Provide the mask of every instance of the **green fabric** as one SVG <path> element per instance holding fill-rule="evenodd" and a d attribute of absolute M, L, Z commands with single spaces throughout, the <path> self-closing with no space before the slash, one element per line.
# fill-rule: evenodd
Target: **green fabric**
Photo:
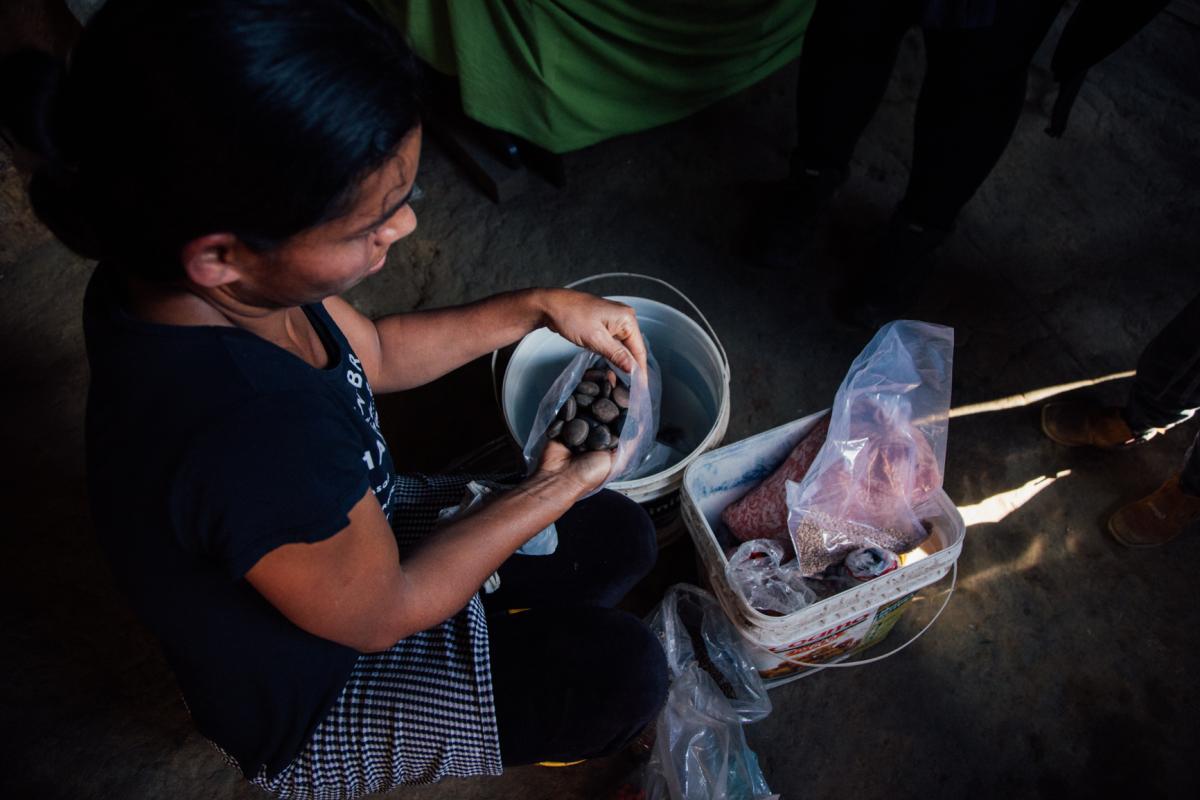
<path fill-rule="evenodd" d="M 459 76 L 465 113 L 488 126 L 514 133 L 557 153 L 574 150 L 614 136 L 674 121 L 757 82 L 797 56 L 815 0 L 371 0 L 381 12 L 405 33 L 418 56 L 442 73 Z"/>

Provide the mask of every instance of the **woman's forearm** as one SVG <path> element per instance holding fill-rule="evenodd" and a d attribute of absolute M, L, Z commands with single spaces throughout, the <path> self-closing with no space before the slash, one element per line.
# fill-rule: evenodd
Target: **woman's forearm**
<path fill-rule="evenodd" d="M 293 623 L 312 634 L 364 651 L 385 650 L 408 635 L 437 625 L 462 609 L 491 573 L 522 544 L 559 517 L 588 490 L 566 471 L 538 474 L 510 492 L 491 501 L 471 515 L 433 534 L 418 550 L 400 562 L 393 531 L 370 490 L 349 512 L 349 524 L 336 535 L 318 542 L 285 544 L 267 553 L 245 574 L 248 582 Z"/>
<path fill-rule="evenodd" d="M 587 490 L 562 473 L 548 476 L 535 475 L 510 492 L 495 498 L 469 516 L 448 526 L 429 538 L 421 547 L 403 560 L 401 585 L 396 595 L 391 634 L 396 641 L 414 632 L 434 626 L 461 610 L 487 579 L 513 552 L 535 534 L 560 518 Z"/>
<path fill-rule="evenodd" d="M 406 390 L 430 382 L 485 354 L 514 342 L 545 323 L 544 289 L 527 289 L 496 295 L 466 305 L 393 315 L 375 321 L 379 344 L 379 376 L 374 387 L 378 393 Z"/>

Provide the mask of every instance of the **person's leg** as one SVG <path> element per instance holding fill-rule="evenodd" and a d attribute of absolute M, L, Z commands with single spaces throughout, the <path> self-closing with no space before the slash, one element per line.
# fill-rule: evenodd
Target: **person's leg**
<path fill-rule="evenodd" d="M 916 22 L 915 4 L 908 0 L 820 0 L 810 21 L 800 59 L 796 99 L 798 134 L 798 143 L 793 155 L 793 173 L 799 168 L 845 172 L 857 141 L 876 110 L 887 86 L 904 32 Z"/>
<path fill-rule="evenodd" d="M 796 90 L 797 144 L 792 153 L 787 177 L 764 188 L 756 201 L 745 247 L 750 263 L 775 270 L 795 266 L 817 220 L 845 178 L 854 147 L 877 108 L 887 86 L 903 34 L 917 19 L 913 0 L 820 0 L 809 23 L 800 59 Z"/>
<path fill-rule="evenodd" d="M 1200 295 L 1196 296 L 1144 349 L 1137 363 L 1137 373 L 1124 416 L 1133 432 L 1141 438 L 1148 438 L 1192 417 L 1200 405 Z"/>
<path fill-rule="evenodd" d="M 1010 139 L 1023 105 L 1028 65 L 1061 6 L 1063 0 L 1014 0 L 998 4 L 993 25 L 972 29 L 924 30 L 928 66 L 916 110 L 912 166 L 905 194 L 865 270 L 852 278 L 843 296 L 835 301 L 835 311 L 841 319 L 871 330 L 905 312 L 920 292 L 933 253 L 945 241 L 959 212 L 994 167 Z"/>
<path fill-rule="evenodd" d="M 616 754 L 654 720 L 665 701 L 669 680 L 663 648 L 653 633 L 636 617 L 616 609 L 579 606 L 545 607 L 489 619 L 492 676 L 502 761 L 506 767 L 545 761 L 570 761 Z"/>
<path fill-rule="evenodd" d="M 1047 404 L 1042 411 L 1042 427 L 1048 438 L 1068 446 L 1090 446 L 1108 448 L 1145 441 L 1190 418 L 1200 406 L 1200 295 L 1198 295 L 1146 346 L 1138 360 L 1137 371 L 1127 404 L 1124 408 L 1112 406 L 1102 407 L 1087 401 L 1067 401 Z"/>
<path fill-rule="evenodd" d="M 1124 418 L 1136 439 L 1147 440 L 1192 417 L 1200 403 L 1200 296 L 1196 296 L 1150 343 L 1139 358 L 1136 377 Z M 1118 541 L 1132 547 L 1149 547 L 1164 544 L 1200 521 L 1200 435 L 1191 444 L 1180 473 L 1170 478 L 1155 492 L 1118 510 L 1109 521 L 1109 530 Z"/>
<path fill-rule="evenodd" d="M 1195 437 L 1185 457 L 1185 462 L 1180 475 L 1179 484 L 1180 488 L 1185 494 L 1200 497 L 1200 432 Z"/>
<path fill-rule="evenodd" d="M 611 490 L 603 490 L 575 505 L 557 522 L 558 546 L 553 554 L 541 556 L 514 555 L 499 568 L 501 583 L 497 591 L 483 598 L 489 611 L 562 605 L 613 606 L 653 567 L 657 556 L 656 533 L 648 514 L 637 503 Z"/>
<path fill-rule="evenodd" d="M 1195 297 L 1143 350 L 1127 407 L 1102 407 L 1084 402 L 1052 403 L 1042 409 L 1042 428 L 1050 438 L 1063 444 L 1108 447 L 1145 441 L 1190 418 L 1200 405 L 1200 296 Z M 1154 492 L 1119 509 L 1108 521 L 1108 531 L 1121 543 L 1134 548 L 1154 547 L 1168 542 L 1200 520 L 1200 436 L 1190 447 L 1180 473 L 1171 477 Z"/>
<path fill-rule="evenodd" d="M 983 28 L 962 30 L 926 30 L 927 70 L 916 112 L 912 166 L 907 191 L 898 208 L 905 219 L 914 224 L 949 232 L 960 210 L 990 173 L 1009 142 L 1024 104 L 1028 66 L 1062 5 L 1062 0 L 1016 0 L 998 4 L 994 24 Z"/>

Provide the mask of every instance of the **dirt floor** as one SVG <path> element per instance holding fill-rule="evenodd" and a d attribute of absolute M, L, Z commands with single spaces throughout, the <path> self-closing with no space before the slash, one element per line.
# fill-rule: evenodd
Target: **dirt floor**
<path fill-rule="evenodd" d="M 1121 503 L 1150 491 L 1178 466 L 1199 425 L 1193 421 L 1142 447 L 1105 455 L 1059 448 L 1041 436 L 1036 404 L 956 416 L 950 427 L 946 489 L 971 520 L 950 606 L 925 637 L 885 662 L 813 675 L 773 691 L 774 712 L 746 730 L 772 788 L 786 798 L 1019 796 L 1084 797 L 1111 790 L 1143 797 L 1192 796 L 1195 754 L 1200 746 L 1200 620 L 1192 566 L 1200 560 L 1200 535 L 1190 534 L 1162 549 L 1130 552 L 1106 537 L 1102 522 Z M 792 139 L 794 67 L 692 119 L 571 154 L 563 190 L 532 178 L 525 193 L 499 206 L 484 198 L 435 144 L 426 149 L 417 233 L 395 248 L 387 270 L 354 290 L 352 298 L 368 314 L 452 304 L 521 285 L 558 285 L 589 274 L 621 269 L 662 277 L 685 291 L 709 317 L 730 353 L 733 382 L 728 443 L 828 406 L 848 365 L 870 336 L 835 323 L 826 300 L 834 279 L 862 258 L 903 189 L 922 60 L 920 37 L 907 39 L 888 96 L 857 151 L 852 177 L 794 272 L 752 271 L 739 253 L 739 236 L 757 183 L 781 175 Z M 1026 112 L 998 168 L 966 209 L 914 317 L 955 326 L 954 406 L 963 407 L 1132 369 L 1142 347 L 1200 288 L 1200 40 L 1191 6 L 1176 6 L 1090 75 L 1063 140 L 1042 134 L 1053 95 L 1045 46 L 1031 74 Z M 90 266 L 52 240 L 29 218 L 9 156 L 0 150 L 0 391 L 4 412 L 4 551 L 0 611 L 6 643 L 0 694 L 3 736 L 0 796 L 18 798 L 250 798 L 258 796 L 193 729 L 163 659 L 118 592 L 89 531 L 83 475 L 82 415 L 88 377 L 78 313 Z M 434 469 L 504 432 L 498 417 L 468 410 L 474 397 L 490 395 L 488 367 L 481 360 L 458 376 L 382 405 L 402 467 Z M 520 768 L 495 779 L 456 780 L 394 792 L 396 798 L 608 798 L 637 765 L 621 756 L 567 769 Z M 695 579 L 687 537 L 664 550 L 655 585 Z M 921 600 L 883 648 L 904 641 L 941 601 L 936 591 Z M 1122 403 L 1129 382 L 1119 379 L 1079 392 Z M 985 500 L 1024 487 L 1007 514 L 990 514 Z M 604 291 L 662 296 L 638 286 L 604 285 Z"/>

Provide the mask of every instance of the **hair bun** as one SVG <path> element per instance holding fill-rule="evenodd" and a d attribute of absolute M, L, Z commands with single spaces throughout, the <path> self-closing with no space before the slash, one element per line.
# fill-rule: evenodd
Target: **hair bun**
<path fill-rule="evenodd" d="M 37 217 L 67 246 L 86 257 L 99 258 L 99 250 L 84 208 L 83 193 L 79 191 L 77 174 L 56 125 L 63 115 L 60 106 L 66 64 L 46 52 L 28 50 L 0 58 L 0 123 L 8 137 L 40 158 L 29 186 L 30 199 Z"/>
<path fill-rule="evenodd" d="M 59 59 L 42 51 L 25 50 L 0 58 L 0 123 L 8 135 L 23 147 L 48 160 L 62 160 L 62 152 L 54 130 L 58 111 L 57 106 L 66 65 Z"/>

